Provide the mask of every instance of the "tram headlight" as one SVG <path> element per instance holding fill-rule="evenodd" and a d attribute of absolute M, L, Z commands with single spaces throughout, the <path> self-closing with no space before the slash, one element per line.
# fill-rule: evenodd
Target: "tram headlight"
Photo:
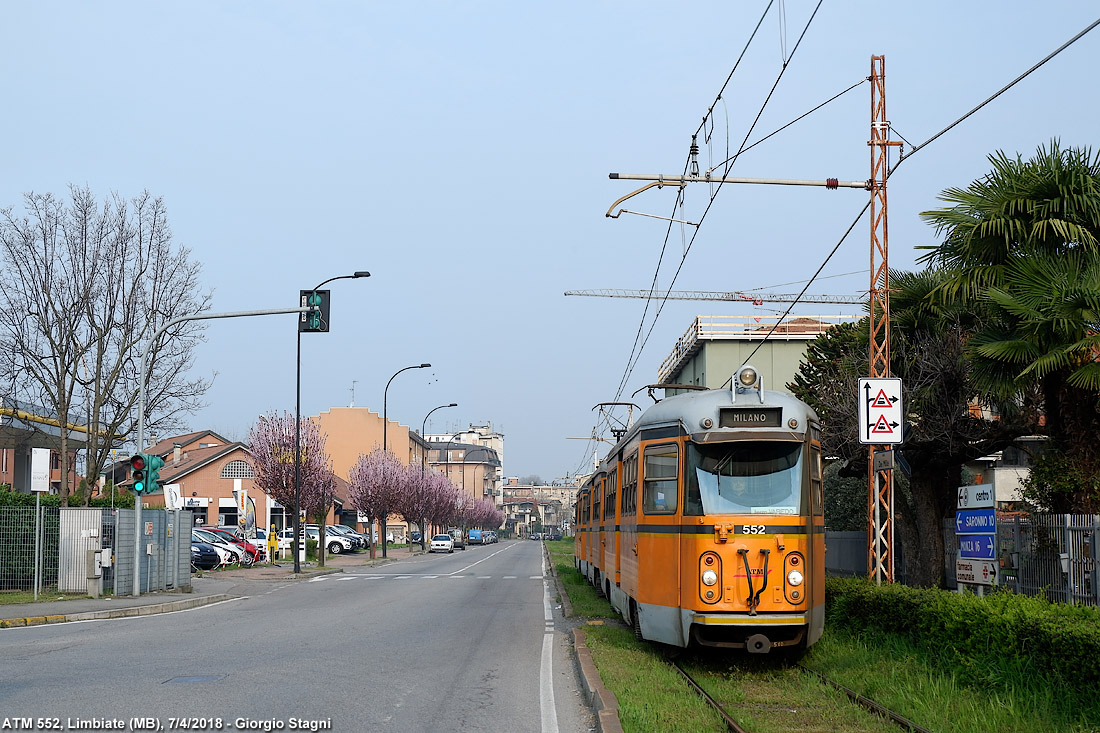
<path fill-rule="evenodd" d="M 712 570 L 707 570 L 702 573 L 701 580 L 704 585 L 709 586 L 714 586 L 717 582 L 718 578 L 716 573 Z"/>
<path fill-rule="evenodd" d="M 789 585 L 794 586 L 798 586 L 802 584 L 803 580 L 803 575 L 800 571 L 796 570 L 792 570 L 788 572 L 787 579 Z"/>
<path fill-rule="evenodd" d="M 755 386 L 757 379 L 757 373 L 753 367 L 745 367 L 738 373 L 738 379 L 744 387 L 750 387 Z"/>

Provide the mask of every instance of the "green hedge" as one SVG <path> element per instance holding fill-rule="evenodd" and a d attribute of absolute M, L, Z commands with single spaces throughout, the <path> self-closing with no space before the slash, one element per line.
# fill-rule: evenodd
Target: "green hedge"
<path fill-rule="evenodd" d="M 35 494 L 14 492 L 7 490 L 0 490 L 0 506 L 35 506 L 36 500 Z M 134 509 L 134 498 L 132 492 L 120 491 L 114 495 L 113 504 L 114 508 L 123 509 Z M 89 502 L 89 508 L 112 508 L 112 498 L 107 496 L 92 498 Z M 55 494 L 44 494 L 40 498 L 40 504 L 44 507 L 60 507 L 60 497 Z M 74 502 L 71 506 L 75 507 L 80 506 Z M 71 501 L 76 497 L 70 497 Z"/>
<path fill-rule="evenodd" d="M 1008 664 L 1035 671 L 1070 694 L 1096 688 L 1100 680 L 1100 610 L 1092 607 L 1051 603 L 1041 598 L 1018 595 L 1002 589 L 982 597 L 934 589 L 913 588 L 897 584 L 877 586 L 864 579 L 830 578 L 826 582 L 826 624 L 858 632 L 885 632 L 902 635 L 924 648 L 976 684 L 997 684 L 998 671 Z"/>

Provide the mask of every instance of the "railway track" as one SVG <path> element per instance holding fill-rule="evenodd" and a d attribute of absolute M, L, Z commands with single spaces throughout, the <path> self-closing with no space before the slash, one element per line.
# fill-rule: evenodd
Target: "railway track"
<path fill-rule="evenodd" d="M 765 670 L 760 674 L 761 682 L 766 679 L 768 684 L 774 684 L 777 676 L 791 676 L 786 685 L 790 690 L 798 686 L 789 683 L 796 677 L 814 678 L 845 694 L 849 700 L 877 716 L 885 723 L 884 728 L 894 730 L 899 729 L 919 733 L 928 733 L 932 732 L 882 705 L 831 680 L 824 675 L 798 664 L 789 667 Z M 675 657 L 666 655 L 667 661 L 722 719 L 731 733 L 752 733 L 731 716 L 731 711 L 704 687 Z M 795 694 L 772 702 L 755 702 L 754 715 L 768 717 L 771 712 L 776 719 L 776 725 L 781 729 L 792 724 L 790 720 L 783 722 L 786 716 L 799 713 L 799 709 L 813 708 L 816 703 L 803 701 Z M 751 681 L 757 673 L 747 671 L 741 682 Z M 846 730 L 831 723 L 829 730 Z M 864 731 L 866 727 L 858 726 L 850 729 Z M 744 709 L 739 704 L 736 709 Z M 817 717 L 815 713 L 809 717 Z"/>

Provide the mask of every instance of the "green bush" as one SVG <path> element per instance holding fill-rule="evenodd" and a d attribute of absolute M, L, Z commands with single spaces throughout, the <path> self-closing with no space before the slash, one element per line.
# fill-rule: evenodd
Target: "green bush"
<path fill-rule="evenodd" d="M 1094 689 L 1100 682 L 1100 610 L 1090 607 L 1050 603 L 1044 599 L 998 590 L 982 598 L 937 589 L 913 588 L 897 584 L 877 586 L 864 579 L 830 578 L 826 581 L 826 623 L 857 632 L 884 632 L 904 636 L 974 684 L 996 685 L 1006 665 L 1027 669 L 1085 701 L 1085 691 Z"/>

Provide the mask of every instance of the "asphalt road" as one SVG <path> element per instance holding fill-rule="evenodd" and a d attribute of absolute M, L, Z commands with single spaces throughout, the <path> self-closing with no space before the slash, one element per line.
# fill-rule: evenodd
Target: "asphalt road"
<path fill-rule="evenodd" d="M 107 729 L 119 719 L 132 731 L 134 719 L 150 719 L 154 730 L 517 731 L 586 731 L 593 728 L 592 715 L 582 703 L 560 609 L 556 608 L 540 542 L 512 541 L 443 554 L 420 556 L 375 568 L 363 568 L 293 583 L 253 583 L 244 598 L 181 612 L 142 617 L 5 629 L 0 639 L 0 721 L 31 718 L 35 723 L 26 729 Z"/>

